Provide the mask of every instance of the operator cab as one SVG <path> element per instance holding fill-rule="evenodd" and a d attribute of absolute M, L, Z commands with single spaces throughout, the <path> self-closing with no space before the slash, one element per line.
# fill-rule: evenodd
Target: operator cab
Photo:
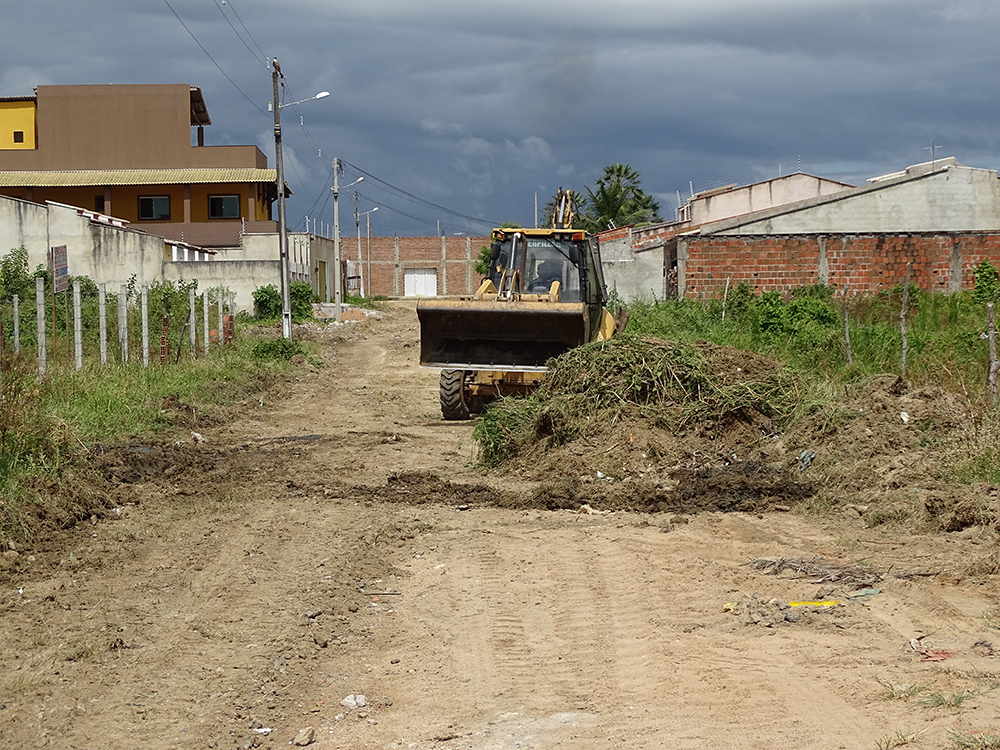
<path fill-rule="evenodd" d="M 561 302 L 581 302 L 587 299 L 585 291 L 587 276 L 584 261 L 587 246 L 582 232 L 571 232 L 539 235 L 515 230 L 496 231 L 491 249 L 490 279 L 498 288 L 504 271 L 511 275 L 517 271 L 518 288 L 515 292 L 529 294 L 548 294 L 553 282 L 558 281 Z"/>

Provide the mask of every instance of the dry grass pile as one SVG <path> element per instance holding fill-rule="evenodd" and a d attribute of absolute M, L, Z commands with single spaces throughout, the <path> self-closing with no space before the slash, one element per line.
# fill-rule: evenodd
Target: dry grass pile
<path fill-rule="evenodd" d="M 695 345 L 658 339 L 623 336 L 577 348 L 552 361 L 548 378 L 532 398 L 504 400 L 492 405 L 476 427 L 481 459 L 487 466 L 497 466 L 518 456 L 561 445 L 581 437 L 595 437 L 620 422 L 643 422 L 679 435 L 696 425 L 703 427 L 723 424 L 735 415 L 748 419 L 784 421 L 799 404 L 799 390 L 794 376 L 780 364 L 765 357 L 737 349 L 706 344 Z"/>

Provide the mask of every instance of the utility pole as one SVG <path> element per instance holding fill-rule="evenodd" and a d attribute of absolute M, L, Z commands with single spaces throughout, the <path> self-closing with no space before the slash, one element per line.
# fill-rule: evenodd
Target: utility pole
<path fill-rule="evenodd" d="M 334 248 L 334 282 L 335 320 L 340 323 L 342 319 L 341 307 L 342 301 L 341 252 L 339 229 L 339 209 L 338 205 L 339 187 L 340 159 L 335 157 L 333 162 L 334 180 L 333 188 L 334 204 L 334 226 L 333 230 Z"/>
<path fill-rule="evenodd" d="M 272 68 L 275 151 L 276 177 L 278 200 L 279 245 L 282 309 L 282 334 L 285 339 L 291 339 L 291 321 L 288 256 L 286 217 L 280 115 L 279 80 L 279 70 Z"/>
<path fill-rule="evenodd" d="M 362 260 L 360 226 L 360 218 L 358 202 L 359 200 L 358 191 L 354 192 L 354 207 L 356 223 L 357 239 L 358 272 L 359 280 L 359 292 L 361 297 L 365 298 L 364 283 L 364 278 Z"/>

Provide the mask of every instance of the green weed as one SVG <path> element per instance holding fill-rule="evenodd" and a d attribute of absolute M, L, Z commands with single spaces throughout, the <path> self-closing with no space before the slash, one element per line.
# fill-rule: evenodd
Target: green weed
<path fill-rule="evenodd" d="M 966 690 L 968 691 L 954 692 L 949 695 L 941 693 L 932 693 L 920 704 L 929 707 L 939 707 L 943 706 L 953 708 L 958 708 L 966 701 L 979 695 L 980 690 Z"/>
<path fill-rule="evenodd" d="M 1000 748 L 1000 734 L 994 733 L 958 732 L 949 729 L 948 734 L 948 739 L 959 747 L 971 750 L 995 750 Z"/>
<path fill-rule="evenodd" d="M 929 689 L 929 683 L 915 684 L 917 683 L 904 683 L 897 685 L 887 680 L 875 676 L 875 680 L 883 689 L 882 697 L 887 700 L 903 700 L 911 698 Z"/>
<path fill-rule="evenodd" d="M 876 740 L 876 747 L 880 750 L 889 750 L 918 742 L 920 738 L 923 734 L 923 730 L 905 732 L 902 730 L 897 730 L 894 734 L 884 736 Z"/>

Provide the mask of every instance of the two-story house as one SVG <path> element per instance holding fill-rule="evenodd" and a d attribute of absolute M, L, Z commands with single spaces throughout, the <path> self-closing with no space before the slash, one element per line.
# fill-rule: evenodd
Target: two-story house
<path fill-rule="evenodd" d="M 41 203 L 55 201 L 127 220 L 132 228 L 199 246 L 213 248 L 239 246 L 243 233 L 274 233 L 277 229 L 270 212 L 276 196 L 276 173 L 256 146 L 204 146 L 204 127 L 212 123 L 200 89 L 186 84 L 160 84 L 152 85 L 73 85 L 37 86 L 34 96 L 0 98 L 0 195 Z"/>

